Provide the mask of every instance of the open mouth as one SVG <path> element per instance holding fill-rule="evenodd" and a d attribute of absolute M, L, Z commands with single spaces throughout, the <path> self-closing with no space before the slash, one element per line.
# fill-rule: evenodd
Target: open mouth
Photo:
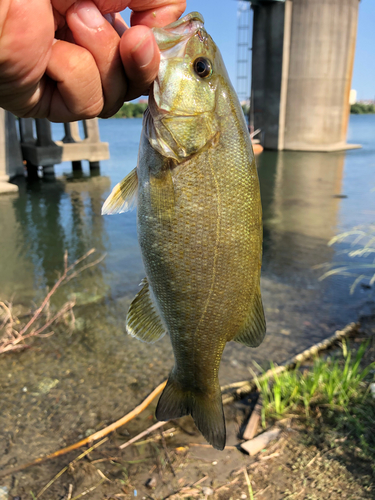
<path fill-rule="evenodd" d="M 193 12 L 163 28 L 153 28 L 153 32 L 160 51 L 161 51 L 161 59 L 168 59 L 174 57 L 183 57 L 186 43 L 196 32 L 204 29 L 204 20 L 200 13 Z"/>

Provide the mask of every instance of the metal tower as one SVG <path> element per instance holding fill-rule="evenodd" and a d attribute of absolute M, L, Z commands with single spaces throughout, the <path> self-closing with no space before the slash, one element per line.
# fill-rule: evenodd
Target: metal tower
<path fill-rule="evenodd" d="M 252 18 L 251 5 L 249 1 L 239 0 L 238 5 L 237 16 L 238 20 L 237 31 L 237 86 L 236 90 L 240 101 L 249 101 L 250 95 L 251 52 L 251 38 Z"/>

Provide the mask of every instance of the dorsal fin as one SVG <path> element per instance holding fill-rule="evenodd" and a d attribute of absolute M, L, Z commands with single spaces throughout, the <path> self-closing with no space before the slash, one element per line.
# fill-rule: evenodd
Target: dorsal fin
<path fill-rule="evenodd" d="M 126 212 L 133 209 L 136 204 L 137 197 L 138 181 L 137 171 L 135 167 L 120 183 L 118 183 L 114 188 L 102 207 L 102 215 L 108 214 L 109 215 Z"/>
<path fill-rule="evenodd" d="M 151 291 L 146 277 L 141 283 L 142 288 L 133 300 L 127 313 L 126 326 L 128 334 L 144 342 L 154 343 L 165 335 L 166 330 L 158 313 L 151 295 Z"/>
<path fill-rule="evenodd" d="M 232 340 L 250 347 L 256 347 L 260 345 L 264 338 L 266 331 L 266 324 L 262 302 L 261 295 L 260 286 L 258 286 L 254 299 L 252 308 L 242 328 Z"/>

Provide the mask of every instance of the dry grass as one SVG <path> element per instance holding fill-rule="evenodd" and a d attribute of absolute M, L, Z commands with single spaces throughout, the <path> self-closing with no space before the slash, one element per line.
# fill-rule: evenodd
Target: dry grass
<path fill-rule="evenodd" d="M 22 319 L 15 314 L 13 304 L 7 301 L 0 301 L 0 354 L 30 347 L 27 341 L 34 337 L 50 337 L 54 332 L 51 328 L 60 322 L 64 322 L 70 330 L 74 328 L 75 320 L 73 309 L 76 300 L 68 300 L 55 314 L 51 314 L 50 301 L 52 297 L 60 287 L 68 282 L 87 269 L 94 266 L 104 260 L 105 254 L 91 262 L 87 262 L 83 265 L 79 265 L 88 260 L 88 258 L 96 252 L 94 248 L 68 266 L 68 255 L 65 251 L 63 272 L 46 295 L 40 306 L 33 312 L 22 316 L 31 319 L 27 322 L 22 322 Z"/>

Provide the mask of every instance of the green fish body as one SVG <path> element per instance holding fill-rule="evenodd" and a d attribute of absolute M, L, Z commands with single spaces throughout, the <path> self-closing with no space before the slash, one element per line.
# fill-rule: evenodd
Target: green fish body
<path fill-rule="evenodd" d="M 142 283 L 142 288 L 131 304 L 127 317 L 127 332 L 143 341 L 154 342 L 169 332 L 176 361 L 157 406 L 156 415 L 159 420 L 168 420 L 191 414 L 199 430 L 216 449 L 223 449 L 225 445 L 225 424 L 218 375 L 220 361 L 226 342 L 233 340 L 254 348 L 261 343 L 265 334 L 265 322 L 260 291 L 260 274 L 262 251 L 262 227 L 259 185 L 252 147 L 241 107 L 231 85 L 219 51 L 205 30 L 201 14 L 193 13 L 166 27 L 153 30 L 162 55 L 158 77 L 154 83 L 144 121 L 137 168 L 115 188 L 103 208 L 103 213 L 117 213 L 130 209 L 136 196 L 138 209 L 138 236 L 147 277 Z"/>

